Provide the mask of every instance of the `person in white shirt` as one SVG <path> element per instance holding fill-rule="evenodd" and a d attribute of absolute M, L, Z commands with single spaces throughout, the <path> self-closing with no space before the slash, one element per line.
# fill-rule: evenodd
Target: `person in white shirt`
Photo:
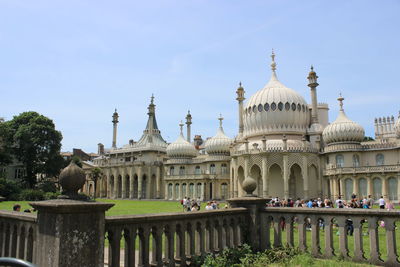
<path fill-rule="evenodd" d="M 213 208 L 210 202 L 208 202 L 205 208 L 205 210 L 213 210 Z"/>
<path fill-rule="evenodd" d="M 382 195 L 378 201 L 380 209 L 385 209 L 385 201 Z"/>
<path fill-rule="evenodd" d="M 340 195 L 336 201 L 336 207 L 339 208 L 344 208 L 344 204 L 342 198 L 341 200 L 341 196 Z"/>

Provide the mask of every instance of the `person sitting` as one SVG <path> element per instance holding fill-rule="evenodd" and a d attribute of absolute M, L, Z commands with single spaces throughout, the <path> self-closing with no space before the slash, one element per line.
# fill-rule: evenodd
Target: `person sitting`
<path fill-rule="evenodd" d="M 15 204 L 13 207 L 13 211 L 15 211 L 20 212 L 21 208 L 22 207 L 18 204 Z"/>

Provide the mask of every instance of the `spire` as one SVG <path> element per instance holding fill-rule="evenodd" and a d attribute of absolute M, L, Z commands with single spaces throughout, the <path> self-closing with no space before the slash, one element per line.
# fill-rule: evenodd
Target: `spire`
<path fill-rule="evenodd" d="M 271 79 L 273 79 L 277 80 L 276 71 L 276 65 L 277 65 L 275 61 L 275 54 L 273 49 L 272 48 L 271 58 L 272 60 L 270 65 L 271 67 L 272 72 L 272 76 Z"/>
<path fill-rule="evenodd" d="M 183 138 L 183 127 L 184 125 L 182 121 L 181 121 L 179 125 L 180 127 L 180 134 Z"/>
<path fill-rule="evenodd" d="M 340 93 L 338 98 L 337 99 L 339 102 L 340 107 L 340 111 L 344 111 L 343 106 L 343 102 L 344 98 L 343 98 L 341 93 Z"/>
<path fill-rule="evenodd" d="M 222 122 L 224 118 L 223 119 L 222 114 L 220 114 L 219 118 L 218 118 L 220 126 L 220 129 L 222 129 Z"/>
<path fill-rule="evenodd" d="M 187 140 L 190 144 L 191 140 L 191 131 L 192 117 L 190 113 L 190 110 L 188 110 L 188 112 L 186 116 L 187 133 Z"/>

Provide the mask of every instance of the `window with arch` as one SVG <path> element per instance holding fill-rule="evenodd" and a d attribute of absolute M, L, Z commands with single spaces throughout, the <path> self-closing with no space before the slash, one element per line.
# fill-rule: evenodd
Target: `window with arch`
<path fill-rule="evenodd" d="M 175 199 L 179 199 L 182 197 L 178 194 L 180 193 L 179 190 L 179 185 L 177 182 L 175 185 Z"/>
<path fill-rule="evenodd" d="M 210 167 L 210 174 L 216 174 L 216 169 L 215 164 L 211 164 Z"/>
<path fill-rule="evenodd" d="M 172 199 L 173 195 L 172 197 L 173 184 L 171 183 L 169 184 L 168 185 L 168 199 Z"/>
<path fill-rule="evenodd" d="M 175 173 L 174 174 L 175 171 L 174 166 L 171 166 L 170 169 L 170 175 L 174 175 Z"/>
<path fill-rule="evenodd" d="M 202 184 L 201 183 L 197 183 L 196 188 L 196 197 L 200 197 L 201 199 L 201 186 Z"/>
<path fill-rule="evenodd" d="M 201 174 L 201 170 L 200 166 L 196 166 L 195 169 L 195 175 L 200 175 Z"/>
<path fill-rule="evenodd" d="M 352 158 L 353 158 L 353 167 L 359 167 L 360 165 L 360 160 L 359 155 L 355 154 L 354 154 Z"/>
<path fill-rule="evenodd" d="M 185 167 L 184 166 L 180 166 L 179 173 L 179 175 L 184 175 L 185 173 Z"/>
<path fill-rule="evenodd" d="M 183 183 L 182 186 L 182 196 L 185 196 L 186 197 L 187 184 L 185 183 Z"/>
<path fill-rule="evenodd" d="M 382 182 L 380 178 L 377 177 L 373 179 L 373 195 L 375 200 L 378 200 L 382 195 Z"/>
<path fill-rule="evenodd" d="M 376 165 L 380 166 L 383 165 L 384 165 L 384 155 L 382 154 L 377 154 L 376 157 Z"/>
<path fill-rule="evenodd" d="M 221 186 L 221 199 L 227 199 L 228 197 L 228 187 L 227 183 L 222 183 Z"/>
<path fill-rule="evenodd" d="M 221 173 L 223 174 L 227 174 L 228 173 L 227 164 L 223 163 L 221 166 Z"/>
<path fill-rule="evenodd" d="M 360 178 L 358 181 L 358 187 L 359 195 L 359 199 L 364 198 L 362 197 L 367 197 L 367 180 L 364 178 Z"/>
<path fill-rule="evenodd" d="M 346 200 L 350 200 L 351 198 L 352 193 L 354 192 L 354 188 L 353 181 L 351 178 L 347 178 L 346 180 L 345 178 L 345 198 Z"/>
<path fill-rule="evenodd" d="M 337 156 L 336 154 L 336 165 L 339 169 L 340 168 L 344 167 L 344 156 L 342 154 L 338 154 Z"/>
<path fill-rule="evenodd" d="M 387 183 L 389 187 L 388 189 L 389 193 L 389 200 L 398 200 L 398 190 L 397 192 L 398 186 L 398 182 L 397 178 L 393 177 L 391 177 L 388 179 L 388 183 Z"/>
<path fill-rule="evenodd" d="M 194 197 L 194 185 L 195 184 L 191 183 L 189 185 L 189 197 L 192 198 Z"/>

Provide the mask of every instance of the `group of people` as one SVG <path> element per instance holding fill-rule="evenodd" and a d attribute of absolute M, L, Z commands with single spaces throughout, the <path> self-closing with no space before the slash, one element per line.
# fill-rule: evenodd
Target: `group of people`
<path fill-rule="evenodd" d="M 13 207 L 13 211 L 15 211 L 20 212 L 21 210 L 21 205 L 17 204 L 16 203 Z M 34 212 L 36 212 L 36 209 L 25 209 L 23 212 L 29 213 Z"/>
<path fill-rule="evenodd" d="M 201 207 L 201 200 L 200 198 L 194 199 L 185 196 L 184 199 L 181 200 L 180 203 L 182 205 L 183 211 L 199 211 Z M 205 207 L 205 210 L 212 210 L 219 209 L 219 204 L 217 201 L 213 200 L 214 201 L 209 201 Z M 225 205 L 225 209 L 226 208 L 229 206 Z"/>
<path fill-rule="evenodd" d="M 373 206 L 375 202 L 371 195 L 361 198 L 357 198 L 357 195 L 353 193 L 351 197 L 351 200 L 347 201 L 343 200 L 340 195 L 334 202 L 326 197 L 323 201 L 321 198 L 311 198 L 307 200 L 297 198 L 297 200 L 289 199 L 284 199 L 282 200 L 277 197 L 273 198 L 267 203 L 267 207 L 293 207 L 318 208 L 360 208 L 369 209 Z M 380 209 L 384 209 L 391 210 L 395 208 L 392 202 L 388 200 L 385 200 L 382 195 L 378 200 L 378 204 Z"/>

